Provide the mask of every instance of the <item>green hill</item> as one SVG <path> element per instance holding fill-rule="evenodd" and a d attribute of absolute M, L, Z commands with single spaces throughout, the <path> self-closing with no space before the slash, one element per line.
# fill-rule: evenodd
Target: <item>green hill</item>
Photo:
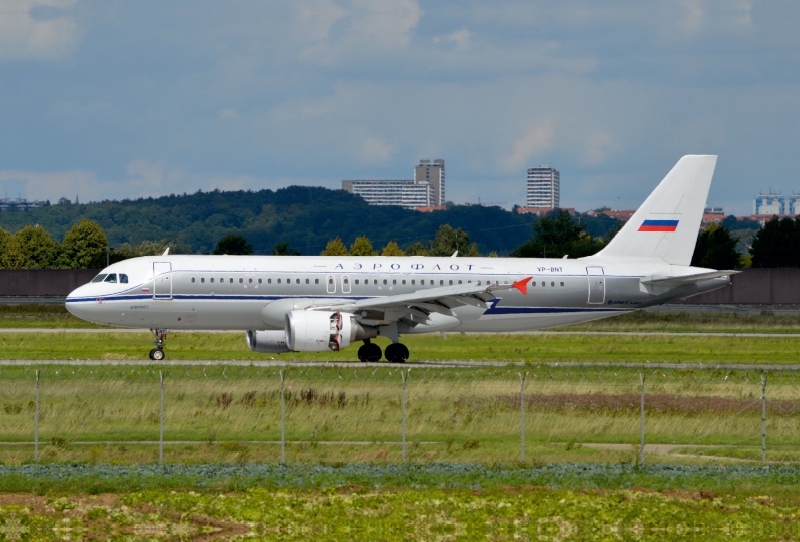
<path fill-rule="evenodd" d="M 315 187 L 292 187 L 276 190 L 222 192 L 218 191 L 131 200 L 52 205 L 20 213 L 0 213 L 0 226 L 12 233 L 27 225 L 40 224 L 57 240 L 61 240 L 68 229 L 82 218 L 94 220 L 104 229 L 112 247 L 128 242 L 136 245 L 144 241 L 170 240 L 180 242 L 192 253 L 210 253 L 219 239 L 230 233 L 241 233 L 253 246 L 256 254 L 269 254 L 277 243 L 285 242 L 303 254 L 320 254 L 330 239 L 339 236 L 348 245 L 358 236 L 366 235 L 377 249 L 394 240 L 403 248 L 419 240 L 425 243 L 432 238 L 440 225 L 446 224 L 466 230 L 483 255 L 494 251 L 504 256 L 531 237 L 533 216 L 513 213 L 497 207 L 469 206 L 453 206 L 447 210 L 425 213 L 388 206 L 370 206 L 361 198 L 344 191 Z"/>

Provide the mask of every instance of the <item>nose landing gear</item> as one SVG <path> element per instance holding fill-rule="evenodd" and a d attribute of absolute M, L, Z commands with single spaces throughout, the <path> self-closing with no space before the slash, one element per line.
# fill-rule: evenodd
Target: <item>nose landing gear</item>
<path fill-rule="evenodd" d="M 164 350 L 167 336 L 167 329 L 151 329 L 151 331 L 154 335 L 155 339 L 154 343 L 155 347 L 149 353 L 149 359 L 156 361 L 160 361 L 165 358 L 165 354 Z"/>

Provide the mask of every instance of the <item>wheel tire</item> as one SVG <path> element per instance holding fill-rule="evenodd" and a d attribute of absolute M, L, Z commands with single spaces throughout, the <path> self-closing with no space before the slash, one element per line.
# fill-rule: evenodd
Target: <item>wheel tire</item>
<path fill-rule="evenodd" d="M 359 349 L 358 354 L 360 361 L 364 362 L 368 362 L 372 363 L 380 361 L 383 353 L 379 345 L 372 343 L 362 345 Z"/>
<path fill-rule="evenodd" d="M 155 360 L 154 353 L 157 349 L 155 348 L 149 352 L 149 359 L 151 360 Z"/>
<path fill-rule="evenodd" d="M 395 343 L 390 345 L 386 347 L 385 355 L 388 361 L 392 363 L 403 363 L 407 360 L 409 356 L 409 352 L 407 348 L 404 344 L 399 343 Z"/>
<path fill-rule="evenodd" d="M 155 361 L 161 361 L 165 358 L 165 354 L 163 350 L 159 348 L 154 348 L 151 352 L 151 359 Z"/>

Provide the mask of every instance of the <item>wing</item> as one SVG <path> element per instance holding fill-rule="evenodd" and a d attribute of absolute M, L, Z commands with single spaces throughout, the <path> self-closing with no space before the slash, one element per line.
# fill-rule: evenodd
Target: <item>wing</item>
<path fill-rule="evenodd" d="M 454 316 L 452 309 L 462 306 L 469 305 L 488 310 L 487 303 L 496 298 L 494 292 L 512 289 L 527 293 L 527 286 L 532 276 L 510 284 L 471 284 L 440 287 L 426 289 L 407 294 L 372 298 L 355 301 L 344 300 L 328 305 L 309 307 L 309 310 L 330 310 L 353 313 L 361 312 L 362 318 L 374 325 L 383 325 L 403 319 L 410 325 L 424 324 L 430 321 L 430 313 L 437 313 L 449 316 Z"/>

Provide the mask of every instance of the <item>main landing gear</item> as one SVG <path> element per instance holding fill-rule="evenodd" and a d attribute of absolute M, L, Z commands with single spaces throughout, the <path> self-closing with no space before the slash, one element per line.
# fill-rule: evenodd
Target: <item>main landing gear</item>
<path fill-rule="evenodd" d="M 361 362 L 379 362 L 383 354 L 390 363 L 403 363 L 407 361 L 410 355 L 407 347 L 400 343 L 393 343 L 386 347 L 385 354 L 377 344 L 371 343 L 369 339 L 366 339 L 358 351 L 358 357 Z"/>
<path fill-rule="evenodd" d="M 152 334 L 153 333 L 156 340 L 154 341 L 155 347 L 149 353 L 149 359 L 156 361 L 161 361 L 165 358 L 165 354 L 164 350 L 166 341 L 167 333 L 167 329 L 151 329 Z"/>

